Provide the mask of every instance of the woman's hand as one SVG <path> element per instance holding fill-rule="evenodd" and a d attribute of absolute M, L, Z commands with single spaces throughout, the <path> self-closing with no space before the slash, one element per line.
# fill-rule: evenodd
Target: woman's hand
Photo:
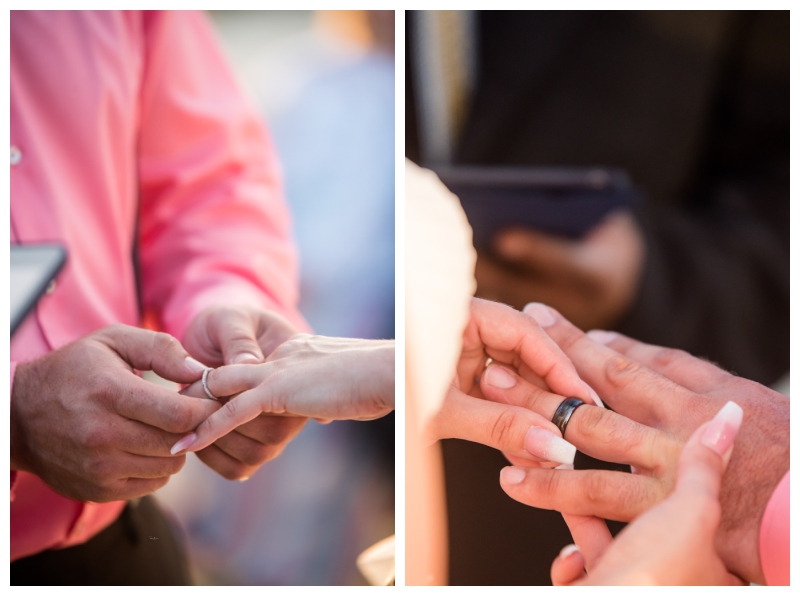
<path fill-rule="evenodd" d="M 207 378 L 208 389 L 216 396 L 233 396 L 216 412 L 201 424 L 194 433 L 182 438 L 172 449 L 173 453 L 200 450 L 237 427 L 262 413 L 315 418 L 322 421 L 350 419 L 369 420 L 384 416 L 394 409 L 394 341 L 338 338 L 297 334 L 277 348 L 264 363 L 223 366 L 210 372 Z M 196 383 L 186 390 L 190 395 L 204 396 L 203 389 Z"/>
<path fill-rule="evenodd" d="M 555 585 L 741 585 L 741 581 L 727 571 L 714 546 L 716 532 L 722 516 L 719 498 L 721 479 L 731 455 L 734 440 L 741 424 L 743 413 L 741 407 L 729 401 L 711 421 L 700 426 L 689 439 L 681 453 L 675 489 L 668 498 L 636 519 L 613 541 L 604 521 L 598 518 L 565 516 L 578 546 L 566 546 L 553 563 L 550 574 Z"/>
<path fill-rule="evenodd" d="M 540 462 L 571 463 L 576 449 L 561 438 L 560 432 L 548 417 L 514 403 L 498 403 L 486 400 L 480 381 L 488 359 L 514 367 L 533 386 L 559 403 L 566 396 L 577 397 L 589 403 L 600 403 L 592 389 L 581 380 L 571 362 L 534 319 L 505 305 L 479 299 L 472 299 L 469 322 L 463 334 L 462 350 L 453 382 L 438 413 L 433 417 L 425 431 L 429 443 L 444 438 L 457 438 L 481 443 L 505 452 L 508 456 L 526 461 L 528 465 L 536 465 Z"/>

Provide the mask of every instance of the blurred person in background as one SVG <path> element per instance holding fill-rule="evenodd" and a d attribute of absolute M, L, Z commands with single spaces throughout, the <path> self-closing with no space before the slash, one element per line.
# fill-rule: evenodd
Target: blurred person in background
<path fill-rule="evenodd" d="M 490 250 L 480 253 L 476 270 L 479 295 L 520 307 L 531 301 L 546 301 L 582 328 L 613 328 L 646 342 L 680 348 L 712 360 L 746 378 L 776 385 L 788 371 L 789 271 L 789 12 L 446 12 L 407 13 L 407 155 L 428 164 L 619 166 L 627 170 L 645 198 L 632 212 L 616 213 L 576 242 L 526 229 L 509 230 L 495 238 Z M 534 531 L 567 538 L 566 527 L 557 514 L 520 508 L 487 482 L 504 462 L 498 454 L 464 442 L 444 443 L 452 553 L 451 580 L 455 583 L 548 583 L 548 568 L 528 565 L 531 556 L 520 548 Z M 450 75 L 438 88 L 431 86 L 432 61 Z M 542 546 L 542 560 L 555 557 L 554 546 Z M 601 466 L 599 462 L 583 459 L 580 466 Z"/>
<path fill-rule="evenodd" d="M 372 339 L 394 338 L 394 12 L 379 11 L 213 11 L 209 14 L 239 80 L 269 126 L 281 161 L 286 197 L 292 213 L 294 235 L 300 254 L 300 311 L 317 334 Z M 242 485 L 225 482 L 190 458 L 183 472 L 156 495 L 178 519 L 192 554 L 192 570 L 199 583 L 263 585 L 328 585 L 364 583 L 354 563 L 360 551 L 394 532 L 394 413 L 372 422 L 310 423 L 285 452 Z"/>

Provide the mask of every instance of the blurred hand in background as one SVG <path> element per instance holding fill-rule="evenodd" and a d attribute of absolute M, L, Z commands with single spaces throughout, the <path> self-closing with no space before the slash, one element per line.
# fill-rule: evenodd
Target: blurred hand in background
<path fill-rule="evenodd" d="M 632 215 L 627 212 L 618 212 L 611 215 L 581 240 L 572 240 L 528 229 L 507 230 L 496 237 L 492 254 L 479 253 L 476 269 L 479 296 L 509 304 L 519 309 L 531 301 L 549 304 L 582 329 L 613 327 L 624 315 L 635 298 L 645 257 L 645 243 L 643 235 Z"/>

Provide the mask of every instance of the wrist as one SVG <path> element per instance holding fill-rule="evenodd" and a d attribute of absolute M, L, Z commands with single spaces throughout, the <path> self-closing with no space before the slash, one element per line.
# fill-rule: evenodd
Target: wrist
<path fill-rule="evenodd" d="M 25 426 L 25 415 L 21 412 L 26 404 L 28 392 L 27 388 L 31 377 L 29 373 L 34 363 L 21 363 L 16 366 L 14 374 L 14 381 L 11 391 L 9 431 L 10 437 L 10 471 L 30 471 Z"/>

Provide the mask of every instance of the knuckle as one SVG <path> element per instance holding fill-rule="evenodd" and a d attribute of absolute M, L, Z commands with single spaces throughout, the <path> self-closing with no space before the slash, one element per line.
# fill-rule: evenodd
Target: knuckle
<path fill-rule="evenodd" d="M 81 442 L 88 450 L 97 451 L 102 450 L 111 444 L 112 435 L 108 429 L 101 425 L 93 425 L 85 430 L 81 438 Z"/>
<path fill-rule="evenodd" d="M 555 471 L 551 470 L 548 474 L 544 476 L 544 480 L 540 487 L 541 493 L 547 502 L 552 503 L 558 502 L 560 495 L 562 475 Z"/>
<path fill-rule="evenodd" d="M 172 405 L 167 412 L 166 423 L 167 428 L 163 429 L 170 432 L 177 433 L 183 433 L 194 430 L 194 418 L 190 409 L 185 407 L 183 403 L 179 402 Z"/>
<path fill-rule="evenodd" d="M 489 438 L 493 445 L 500 447 L 513 444 L 511 442 L 516 424 L 517 418 L 514 411 L 510 409 L 504 409 L 493 420 L 489 429 Z"/>
<path fill-rule="evenodd" d="M 667 368 L 683 361 L 689 356 L 688 353 L 682 350 L 664 347 L 659 347 L 653 352 L 652 359 L 655 364 L 661 367 Z"/>
<path fill-rule="evenodd" d="M 623 387 L 629 383 L 631 379 L 640 373 L 644 369 L 641 365 L 623 356 L 615 355 L 607 361 L 605 368 L 605 376 L 607 381 L 614 387 L 618 389 Z"/>
<path fill-rule="evenodd" d="M 182 344 L 173 336 L 163 332 L 158 332 L 154 334 L 153 340 L 154 352 L 161 352 L 161 353 L 177 351 L 183 351 Z"/>
<path fill-rule="evenodd" d="M 581 330 L 570 325 L 566 328 L 560 331 L 561 335 L 558 342 L 559 346 L 564 352 L 568 352 L 578 341 L 582 339 L 585 335 Z"/>
<path fill-rule="evenodd" d="M 584 497 L 593 509 L 607 502 L 610 488 L 608 477 L 604 474 L 598 473 L 596 474 L 589 474 L 584 485 Z"/>

